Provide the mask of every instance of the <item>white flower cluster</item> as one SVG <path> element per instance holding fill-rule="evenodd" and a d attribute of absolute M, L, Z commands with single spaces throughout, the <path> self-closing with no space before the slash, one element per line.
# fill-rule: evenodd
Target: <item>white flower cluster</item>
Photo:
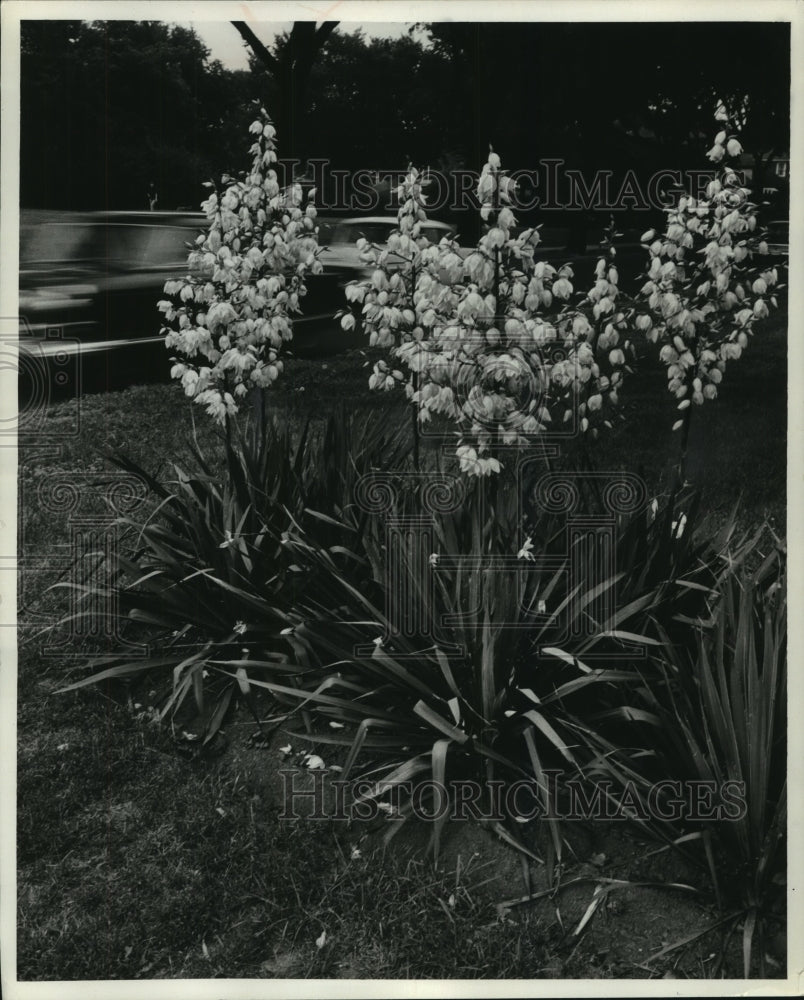
<path fill-rule="evenodd" d="M 199 236 L 188 257 L 189 273 L 184 279 L 167 282 L 163 291 L 171 298 L 158 303 L 167 324 L 162 330 L 167 348 L 176 353 L 171 377 L 181 380 L 184 391 L 221 423 L 238 410 L 238 400 L 252 388 L 268 388 L 282 372 L 281 348 L 292 336 L 292 316 L 300 311 L 300 299 L 306 294 L 305 275 L 320 273 L 314 191 L 305 198 L 300 184 L 281 189 L 273 166 L 276 162 L 275 130 L 263 108 L 258 119 L 250 125 L 252 166 L 242 180 L 223 179 L 228 185 L 222 194 L 215 190 L 202 206 L 209 221 L 209 231 Z"/>
<path fill-rule="evenodd" d="M 426 280 L 432 263 L 439 259 L 439 251 L 422 233 L 422 224 L 427 221 L 423 188 L 428 179 L 411 166 L 403 182 L 395 192 L 400 203 L 398 214 L 398 229 L 392 233 L 384 247 L 369 243 L 364 237 L 355 243 L 361 259 L 373 272 L 367 280 L 349 282 L 346 288 L 346 300 L 362 306 L 362 323 L 371 345 L 391 349 L 410 342 L 420 343 L 425 334 L 414 306 L 419 283 Z M 386 364 L 375 365 L 369 387 L 387 389 L 407 380 L 398 372 L 393 377 Z M 355 317 L 350 311 L 341 317 L 341 325 L 347 331 L 355 326 Z"/>
<path fill-rule="evenodd" d="M 743 152 L 738 138 L 729 131 L 729 115 L 721 102 L 714 114 L 720 128 L 708 156 L 714 162 L 723 164 L 716 177 L 710 181 L 701 200 L 684 194 L 668 212 L 665 233 L 646 232 L 641 239 L 651 257 L 646 280 L 640 292 L 635 326 L 653 343 L 661 343 L 660 356 L 667 368 L 668 388 L 679 400 L 678 408 L 682 411 L 716 397 L 728 361 L 739 359 L 757 320 L 764 318 L 778 302 L 772 290 L 778 283 L 777 268 L 761 262 L 768 249 L 757 233 L 756 205 L 751 200 L 751 191 L 742 185 L 735 169 L 728 163 Z M 674 428 L 683 427 L 684 419 L 677 420 Z"/>
<path fill-rule="evenodd" d="M 682 410 L 716 396 L 727 360 L 738 359 L 756 322 L 776 303 L 777 269 L 753 264 L 768 248 L 756 235 L 756 208 L 728 160 L 742 155 L 739 139 L 730 131 L 728 114 L 721 104 L 715 112 L 719 130 L 709 158 L 723 165 L 701 199 L 685 195 L 668 211 L 665 233 L 645 232 L 642 241 L 650 256 L 645 283 L 635 298 L 620 295 L 613 223 L 609 229 L 590 290 L 577 292 L 571 266 L 556 267 L 538 258 L 538 229 L 519 229 L 511 204 L 516 185 L 503 172 L 499 155 L 491 150 L 476 189 L 486 230 L 475 248 L 466 250 L 448 236 L 433 246 L 423 233 L 426 222 L 425 176 L 411 167 L 399 191 L 398 227 L 384 248 L 358 241 L 361 258 L 372 270 L 370 277 L 347 286 L 347 299 L 362 308 L 362 322 L 372 345 L 388 349 L 392 360 L 375 365 L 369 386 L 386 390 L 404 384 L 423 424 L 437 415 L 458 426 L 457 455 L 464 473 L 482 476 L 500 472 L 503 449 L 525 445 L 556 424 L 596 437 L 601 427 L 610 427 L 619 406 L 619 392 L 638 336 L 660 346 L 660 357 L 667 367 L 668 383 Z M 341 318 L 345 329 L 356 325 L 351 310 Z"/>
<path fill-rule="evenodd" d="M 575 293 L 571 266 L 556 268 L 535 256 L 540 237 L 536 228 L 519 231 L 511 205 L 516 186 L 503 172 L 499 156 L 492 150 L 480 176 L 477 193 L 486 230 L 475 248 L 466 250 L 448 236 L 433 246 L 421 232 L 426 216 L 422 176 L 412 168 L 400 189 L 399 226 L 384 249 L 359 242 L 362 259 L 375 267 L 371 278 L 348 285 L 347 300 L 362 304 L 362 320 L 372 345 L 386 347 L 409 373 L 407 378 L 381 361 L 371 374 L 370 387 L 388 389 L 403 382 L 423 424 L 437 414 L 456 423 L 460 433 L 457 454 L 463 472 L 481 476 L 500 472 L 499 448 L 525 445 L 555 421 L 576 419 L 579 430 L 596 434 L 618 402 L 617 393 L 630 345 L 624 334 L 628 316 L 618 308 L 618 277 L 612 252 L 599 260 L 593 288 L 584 296 Z M 355 324 L 349 312 L 341 320 L 347 330 Z"/>

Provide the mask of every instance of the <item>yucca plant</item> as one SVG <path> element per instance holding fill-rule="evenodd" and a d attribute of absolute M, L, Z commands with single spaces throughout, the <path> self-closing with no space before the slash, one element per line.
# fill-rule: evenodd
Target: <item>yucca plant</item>
<path fill-rule="evenodd" d="M 92 672 L 64 689 L 69 690 L 103 681 L 159 672 L 169 679 L 169 689 L 161 708 L 162 718 L 172 717 L 193 700 L 197 724 L 206 742 L 217 733 L 237 687 L 208 667 L 210 659 L 256 660 L 293 674 L 280 633 L 288 624 L 288 613 L 309 581 L 293 563 L 287 543 L 289 530 L 314 520 L 319 535 L 330 545 L 359 538 L 366 521 L 351 503 L 354 481 L 365 472 L 401 460 L 406 444 L 395 432 L 338 413 L 316 427 L 308 422 L 295 439 L 288 429 L 274 420 L 257 432 L 232 425 L 222 448 L 223 459 L 217 464 L 195 444 L 193 472 L 174 466 L 174 480 L 159 480 L 121 455 L 116 464 L 145 481 L 158 506 L 145 524 L 121 521 L 138 538 L 133 551 L 118 555 L 111 574 L 106 567 L 81 589 L 88 608 L 102 591 L 113 591 L 123 624 L 144 627 L 147 649 L 125 648 L 90 657 L 84 667 Z"/>
<path fill-rule="evenodd" d="M 383 528 L 373 527 L 374 546 L 354 549 L 321 541 L 316 523 L 290 529 L 287 540 L 298 572 L 314 581 L 288 616 L 293 625 L 286 637 L 298 672 L 292 685 L 255 662 L 246 668 L 230 660 L 211 665 L 272 692 L 280 704 L 280 718 L 301 707 L 335 726 L 311 733 L 311 740 L 348 747 L 342 777 L 372 778 L 372 796 L 379 797 L 407 781 L 474 779 L 481 784 L 524 777 L 534 780 L 551 830 L 550 855 L 561 858 L 562 836 L 545 773 L 556 768 L 575 778 L 649 791 L 643 758 L 657 756 L 633 735 L 635 726 L 654 725 L 657 716 L 644 705 L 644 687 L 657 670 L 645 655 L 666 640 L 664 626 L 689 629 L 688 617 L 703 610 L 718 573 L 717 556 L 734 532 L 730 523 L 718 536 L 694 539 L 695 504 L 680 527 L 675 508 L 624 522 L 618 534 L 616 573 L 603 580 L 593 552 L 585 563 L 566 551 L 564 524 L 553 515 L 527 522 L 539 546 L 526 542 L 516 555 L 524 528 L 515 487 L 500 479 L 470 482 L 463 503 L 453 512 L 433 515 L 430 558 L 417 537 L 393 555 L 377 541 Z M 394 512 L 376 520 L 422 513 L 420 494 L 400 492 Z M 428 610 L 417 634 L 402 634 L 397 626 L 406 607 Z M 679 834 L 671 824 L 654 831 L 670 842 Z M 433 826 L 433 845 L 437 851 L 442 823 Z"/>
<path fill-rule="evenodd" d="M 284 712 L 295 707 L 314 711 L 325 722 L 334 723 L 334 731 L 314 731 L 311 740 L 347 747 L 341 779 L 357 776 L 373 782 L 364 797 L 380 798 L 405 782 L 435 781 L 445 789 L 453 779 L 472 780 L 489 789 L 491 780 L 531 779 L 551 829 L 549 852 L 560 859 L 563 840 L 545 771 L 557 767 L 579 776 L 589 752 L 568 708 L 592 685 L 601 695 L 596 704 L 606 704 L 603 691 L 639 678 L 625 663 L 620 669 L 587 666 L 577 654 L 603 652 L 607 645 L 639 642 L 643 637 L 616 628 L 628 620 L 628 609 L 613 621 L 593 623 L 573 650 L 556 646 L 555 639 L 575 632 L 581 619 L 588 625 L 596 597 L 616 582 L 569 578 L 565 553 L 536 561 L 524 546 L 518 559 L 517 495 L 497 481 L 489 494 L 475 481 L 457 512 L 433 515 L 435 551 L 427 557 L 418 538 L 395 556 L 394 574 L 385 574 L 387 553 L 363 553 L 374 563 L 373 591 L 354 585 L 353 568 L 360 554 L 317 543 L 313 533 L 295 528 L 288 533 L 295 563 L 316 580 L 288 616 L 294 625 L 287 638 L 298 673 L 293 683 L 259 674 L 263 664 L 249 664 L 247 681 L 272 692 Z M 407 606 L 430 609 L 418 632 L 406 633 L 395 627 Z M 544 526 L 558 552 L 563 534 L 555 524 Z M 433 826 L 432 844 L 437 853 L 446 813 Z M 234 676 L 240 667 L 233 661 L 210 664 Z M 409 494 L 395 514 L 404 516 L 406 503 L 418 509 L 419 498 Z M 509 815 L 508 839 L 515 839 L 517 815 Z M 412 815 L 409 799 L 401 805 L 401 818 Z"/>
<path fill-rule="evenodd" d="M 644 729 L 654 748 L 660 775 L 685 782 L 705 780 L 721 790 L 727 782 L 738 783 L 744 806 L 732 817 L 692 824 L 701 831 L 718 899 L 726 911 L 723 923 L 736 925 L 743 920 L 743 960 L 745 977 L 750 974 L 754 935 L 760 936 L 760 973 L 765 973 L 763 934 L 775 880 L 783 878 L 786 813 L 786 583 L 784 552 L 774 543 L 770 552 L 759 560 L 759 539 L 755 537 L 737 550 L 737 559 L 725 562 L 707 611 L 695 626 L 687 626 L 688 644 L 665 642 L 654 662 L 660 670 L 641 691 L 655 724 Z M 752 571 L 745 567 L 751 556 L 758 567 Z"/>

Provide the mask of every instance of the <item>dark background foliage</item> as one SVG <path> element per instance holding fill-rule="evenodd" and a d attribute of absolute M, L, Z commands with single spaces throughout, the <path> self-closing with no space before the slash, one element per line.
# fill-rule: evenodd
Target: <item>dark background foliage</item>
<path fill-rule="evenodd" d="M 302 161 L 327 157 L 333 169 L 403 170 L 410 161 L 444 170 L 480 167 L 491 143 L 510 169 L 534 167 L 540 159 L 554 157 L 591 178 L 598 169 L 622 175 L 631 168 L 642 178 L 657 170 L 706 166 L 702 156 L 711 138 L 711 112 L 718 97 L 743 110 L 745 151 L 756 157 L 754 188 L 762 186 L 765 165 L 771 156 L 786 155 L 789 144 L 790 30 L 787 23 L 439 23 L 418 26 L 429 32 L 429 46 L 412 38 L 374 39 L 342 26 L 315 31 L 301 22 L 251 57 L 251 71 L 225 70 L 191 29 L 155 22 L 26 21 L 22 25 L 21 102 L 21 204 L 25 207 L 87 209 L 147 207 L 146 190 L 153 181 L 159 194 L 159 208 L 198 207 L 205 180 L 238 170 L 245 160 L 245 130 L 257 99 L 267 106 L 278 122 L 281 155 Z"/>

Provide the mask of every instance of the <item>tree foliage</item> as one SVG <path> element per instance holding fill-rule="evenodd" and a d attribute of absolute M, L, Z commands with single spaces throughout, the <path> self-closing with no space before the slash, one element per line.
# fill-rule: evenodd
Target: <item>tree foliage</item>
<path fill-rule="evenodd" d="M 229 71 L 209 58 L 209 51 L 191 29 L 155 22 L 92 22 L 43 20 L 22 22 L 21 75 L 21 203 L 27 207 L 86 209 L 147 209 L 146 190 L 153 181 L 159 197 L 157 208 L 196 207 L 202 198 L 201 184 L 241 158 L 254 81 L 250 73 Z"/>
<path fill-rule="evenodd" d="M 267 46 L 245 22 L 233 24 L 252 48 L 251 72 L 231 72 L 209 58 L 209 51 L 191 30 L 155 22 L 27 21 L 22 24 L 22 203 L 27 206 L 144 208 L 146 187 L 154 180 L 162 209 L 201 202 L 200 184 L 243 161 L 242 141 L 255 97 L 270 111 L 281 139 L 280 160 L 327 159 L 333 169 L 405 170 L 410 161 L 435 168 L 472 167 L 485 160 L 489 141 L 505 160 L 529 169 L 551 156 L 591 177 L 600 169 L 620 176 L 632 169 L 648 177 L 657 170 L 699 166 L 698 149 L 708 131 L 708 115 L 716 99 L 723 99 L 738 122 L 746 152 L 766 158 L 789 148 L 789 25 L 785 23 L 498 23 L 440 22 L 423 26 L 415 37 L 374 38 L 327 23 L 299 22 Z"/>
<path fill-rule="evenodd" d="M 486 127 L 474 139 L 473 159 L 483 159 L 487 142 L 519 161 L 537 150 L 540 156 L 558 149 L 563 156 L 606 153 L 613 157 L 631 156 L 642 141 L 670 148 L 693 147 L 700 136 L 708 134 L 711 107 L 718 99 L 745 106 L 745 120 L 740 123 L 745 146 L 751 151 L 785 150 L 789 142 L 789 120 L 785 98 L 790 88 L 790 26 L 785 23 L 713 22 L 631 23 L 500 23 L 440 22 L 426 24 L 435 52 L 445 56 L 464 85 L 464 103 Z"/>

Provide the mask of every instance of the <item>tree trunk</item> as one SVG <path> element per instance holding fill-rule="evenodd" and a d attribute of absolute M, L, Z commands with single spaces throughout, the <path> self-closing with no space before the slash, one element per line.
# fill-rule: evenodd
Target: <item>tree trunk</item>
<path fill-rule="evenodd" d="M 267 109 L 275 122 L 277 130 L 277 147 L 281 161 L 287 162 L 297 160 L 304 164 L 307 153 L 307 94 L 311 71 L 317 55 L 337 26 L 338 21 L 328 21 L 317 27 L 313 21 L 296 21 L 286 43 L 276 56 L 262 43 L 247 23 L 233 20 L 233 24 L 264 69 L 274 78 L 279 94 L 277 107 Z"/>

